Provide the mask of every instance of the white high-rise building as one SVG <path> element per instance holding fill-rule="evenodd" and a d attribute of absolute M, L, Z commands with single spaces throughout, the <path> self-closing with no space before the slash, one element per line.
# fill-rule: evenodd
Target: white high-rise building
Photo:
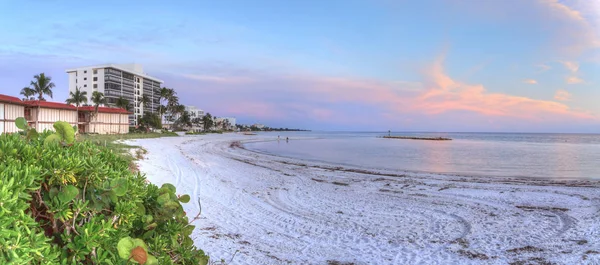
<path fill-rule="evenodd" d="M 100 65 L 75 68 L 66 70 L 69 76 L 69 91 L 72 92 L 78 88 L 82 91 L 86 91 L 89 103 L 93 92 L 96 91 L 103 93 L 106 99 L 106 105 L 113 107 L 115 106 L 118 98 L 122 97 L 129 101 L 132 114 L 129 119 L 130 125 L 137 125 L 137 118 L 147 112 L 156 112 L 160 105 L 159 99 L 160 91 L 160 86 L 163 81 L 157 78 L 148 75 L 143 72 L 143 67 L 138 64 L 105 64 Z M 144 96 L 148 98 L 150 102 L 144 105 L 141 101 Z"/>

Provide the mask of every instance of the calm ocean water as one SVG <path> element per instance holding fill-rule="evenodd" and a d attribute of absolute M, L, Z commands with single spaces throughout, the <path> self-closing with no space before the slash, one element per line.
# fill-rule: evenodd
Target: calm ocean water
<path fill-rule="evenodd" d="M 270 132 L 260 134 L 272 136 L 275 140 L 279 134 L 283 140 L 251 143 L 245 144 L 248 149 L 281 156 L 378 169 L 390 169 L 410 171 L 454 174 L 470 176 L 537 177 L 565 179 L 600 179 L 600 134 L 545 134 L 523 133 L 392 133 L 392 135 L 435 137 L 450 137 L 454 141 L 430 141 L 389 139 L 377 138 L 388 133 L 332 132 Z M 286 142 L 285 137 L 290 137 L 290 141 Z"/>

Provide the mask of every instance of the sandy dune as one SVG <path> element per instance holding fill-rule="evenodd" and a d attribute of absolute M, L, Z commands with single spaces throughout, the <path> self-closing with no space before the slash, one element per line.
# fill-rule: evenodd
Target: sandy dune
<path fill-rule="evenodd" d="M 520 264 L 600 264 L 600 186 L 599 182 L 476 178 L 395 172 L 376 172 L 271 156 L 229 146 L 232 141 L 260 139 L 260 136 L 216 135 L 136 140 L 131 143 L 145 147 L 149 151 L 145 159 L 139 162 L 140 168 L 154 184 L 169 182 L 176 185 L 179 193 L 187 193 L 201 200 L 202 218 L 196 222 L 195 242 L 213 258 L 226 260 L 232 264 L 325 264 L 334 262 L 361 264 Z M 190 203 L 186 207 L 189 216 L 198 213 L 199 205 Z"/>

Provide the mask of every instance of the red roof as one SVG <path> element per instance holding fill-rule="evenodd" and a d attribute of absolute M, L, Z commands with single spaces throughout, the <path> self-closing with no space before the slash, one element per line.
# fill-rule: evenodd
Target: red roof
<path fill-rule="evenodd" d="M 39 106 L 43 108 L 60 109 L 72 110 L 76 110 L 75 106 L 63 103 L 45 101 L 35 100 L 31 101 L 24 101 L 25 104 L 32 107 L 37 107 Z"/>
<path fill-rule="evenodd" d="M 13 103 L 20 105 L 24 105 L 24 103 L 18 98 L 10 96 L 0 94 L 0 102 Z"/>
<path fill-rule="evenodd" d="M 124 109 L 120 108 L 100 107 L 98 107 L 98 112 L 101 113 L 117 113 L 130 114 L 133 112 L 130 112 Z M 85 107 L 80 107 L 79 110 L 84 111 L 88 111 L 92 112 L 95 111 L 95 107 L 93 106 L 83 106 Z"/>

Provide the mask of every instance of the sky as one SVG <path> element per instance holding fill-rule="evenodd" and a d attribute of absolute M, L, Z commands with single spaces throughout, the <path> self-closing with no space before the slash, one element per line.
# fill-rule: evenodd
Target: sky
<path fill-rule="evenodd" d="M 263 123 L 269 126 L 337 131 L 388 131 L 565 132 L 600 133 L 600 0 L 515 0 L 493 1 L 461 0 L 323 0 L 118 1 L 0 0 L 0 94 L 18 96 L 20 89 L 28 85 L 34 75 L 43 72 L 51 77 L 56 86 L 53 101 L 64 101 L 68 95 L 68 79 L 64 69 L 100 64 L 140 63 L 146 73 L 166 81 L 163 86 L 175 89 L 182 104 L 193 105 L 219 117 L 236 117 L 239 124 Z"/>

